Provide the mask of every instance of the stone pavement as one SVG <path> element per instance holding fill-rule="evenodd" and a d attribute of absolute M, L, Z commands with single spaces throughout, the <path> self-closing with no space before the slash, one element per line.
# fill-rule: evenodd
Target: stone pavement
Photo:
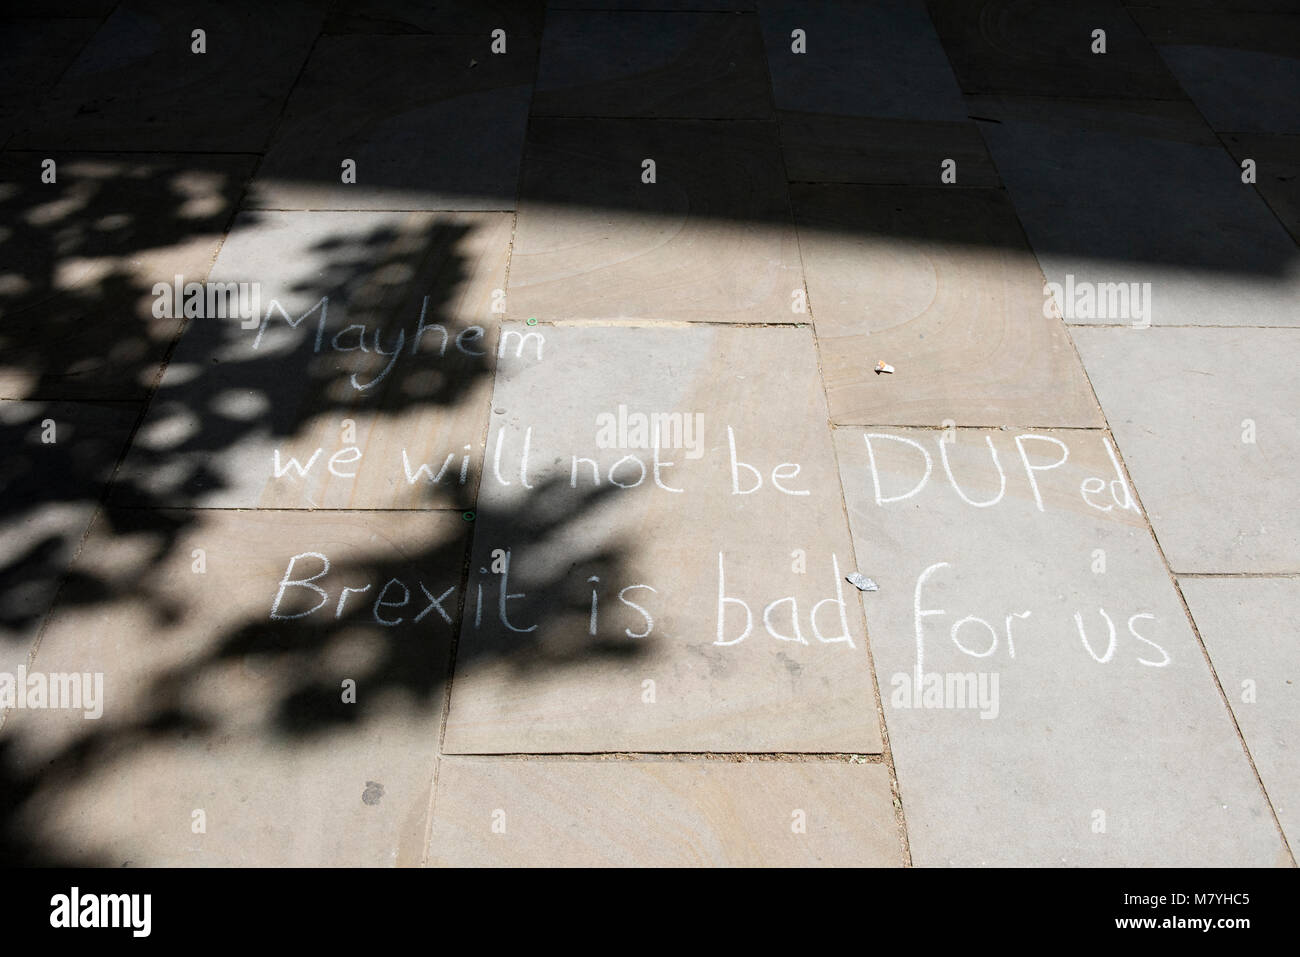
<path fill-rule="evenodd" d="M 67 0 L 3 23 L 0 124 L 0 860 L 101 865 L 1292 865 L 1300 831 L 1300 513 L 1295 504 L 1300 452 L 1300 20 L 1283 2 L 1123 5 L 890 0 L 875 3 L 306 0 L 290 3 Z"/>

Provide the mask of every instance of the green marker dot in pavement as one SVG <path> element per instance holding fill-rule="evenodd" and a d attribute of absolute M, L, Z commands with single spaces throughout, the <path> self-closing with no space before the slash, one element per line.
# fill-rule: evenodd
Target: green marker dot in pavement
<path fill-rule="evenodd" d="M 532 326 L 536 325 L 538 323 L 538 319 L 535 317 L 531 317 L 526 320 L 526 324 Z"/>
<path fill-rule="evenodd" d="M 474 511 L 465 511 L 462 516 L 465 521 L 470 522 L 474 521 L 476 516 Z"/>

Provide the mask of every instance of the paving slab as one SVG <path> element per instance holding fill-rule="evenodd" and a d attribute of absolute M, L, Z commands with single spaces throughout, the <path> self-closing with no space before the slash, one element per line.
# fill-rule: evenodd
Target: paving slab
<path fill-rule="evenodd" d="M 116 7 L 43 103 L 41 111 L 15 133 L 11 148 L 215 152 L 255 152 L 263 149 L 321 24 L 321 3 L 292 2 L 268 6 L 254 2 L 210 2 L 182 7 L 164 0 L 129 0 Z M 192 53 L 192 30 L 205 29 L 207 53 Z"/>
<path fill-rule="evenodd" d="M 860 565 L 880 589 L 862 596 L 913 860 L 919 866 L 1131 866 L 1284 865 L 1287 854 L 1159 552 L 1100 431 L 840 429 L 834 439 Z"/>
<path fill-rule="evenodd" d="M 1256 186 L 1265 201 L 1296 242 L 1300 244 L 1300 135 L 1277 135 L 1242 133 L 1228 133 L 1221 136 L 1225 145 L 1232 153 L 1239 165 L 1248 158 L 1256 162 Z"/>
<path fill-rule="evenodd" d="M 504 290 L 512 216 L 498 213 L 261 212 L 240 214 L 213 270 L 213 282 L 259 282 L 261 299 L 250 320 L 195 318 L 176 349 L 113 495 L 116 501 L 138 504 L 252 508 L 389 508 L 468 507 L 478 483 L 497 341 L 495 302 Z M 541 362 L 541 356 L 517 351 L 505 362 Z"/>
<path fill-rule="evenodd" d="M 784 2 L 762 4 L 759 8 L 789 178 L 793 181 L 939 184 L 943 159 L 955 159 L 961 185 L 997 186 L 997 175 L 976 126 L 969 118 L 950 68 L 922 4 L 916 0 L 890 0 L 884 3 L 854 6 Z"/>
<path fill-rule="evenodd" d="M 187 156 L 8 152 L 0 155 L 0 217 L 7 227 L 0 237 L 0 258 L 6 263 L 0 294 L 0 398 L 87 399 L 142 399 L 155 381 L 165 352 L 182 328 L 183 320 L 155 314 L 155 284 L 204 280 L 252 167 L 252 158 Z M 41 182 L 46 168 L 52 169 L 56 182 Z"/>
<path fill-rule="evenodd" d="M 1294 477 L 1300 459 L 1300 422 L 1295 402 L 1295 367 L 1300 358 L 1300 333 L 1290 330 L 1252 329 L 1106 330 L 1076 329 L 1072 334 L 1171 567 L 1178 572 L 1295 572 L 1300 569 L 1300 516 L 1294 506 Z"/>
<path fill-rule="evenodd" d="M 537 36 L 541 29 L 545 8 L 544 0 L 384 0 L 365 0 L 336 6 L 325 20 L 325 34 L 416 34 L 489 36 L 496 29 L 505 30 L 508 38 L 517 35 Z"/>
<path fill-rule="evenodd" d="M 753 14 L 718 12 L 600 12 L 553 10 L 547 15 L 532 111 L 535 116 L 647 117 L 715 119 L 760 119 L 772 117 L 772 97 L 758 22 Z"/>
<path fill-rule="evenodd" d="M 777 129 L 773 123 L 535 119 L 530 125 L 510 271 L 507 311 L 511 318 L 550 320 L 629 318 L 721 322 L 797 322 L 806 317 L 793 311 L 803 286 L 797 241 L 790 213 Z M 654 160 L 655 183 L 642 182 L 644 159 Z"/>
<path fill-rule="evenodd" d="M 1180 98 L 1184 95 L 1153 47 L 1117 0 L 1082 0 L 1067 6 L 1027 4 L 1006 0 L 928 0 L 929 13 L 961 87 L 966 93 L 998 93 L 1048 97 L 1129 97 L 1135 89 L 1152 98 Z M 1106 53 L 1092 53 L 1096 29 L 1106 31 Z"/>
<path fill-rule="evenodd" d="M 824 761 L 798 763 L 710 761 L 580 761 L 443 758 L 440 762 L 429 863 L 437 866 L 612 867 L 900 866 L 901 848 L 885 766 Z"/>
<path fill-rule="evenodd" d="M 452 626 L 421 594 L 443 595 L 445 615 L 454 622 L 467 523 L 449 514 L 339 513 L 126 510 L 97 520 L 46 629 L 32 667 L 43 674 L 102 674 L 95 718 L 85 708 L 11 709 L 3 728 L 5 781 L 14 808 L 6 838 L 8 858 L 120 866 L 291 866 L 415 864 L 423 855 Z"/>
<path fill-rule="evenodd" d="M 1160 9 L 1134 9 L 1132 15 L 1208 122 L 1215 130 L 1300 133 L 1300 26 L 1292 16 L 1238 10 L 1200 11 Z"/>
<path fill-rule="evenodd" d="M 480 488 L 465 626 L 460 639 L 445 748 L 447 753 L 671 751 L 879 753 L 881 746 L 861 620 L 845 577 L 853 568 L 810 329 L 544 325 L 549 361 L 498 372 L 484 478 Z M 654 423 L 660 424 L 657 471 Z"/>
<path fill-rule="evenodd" d="M 454 37 L 366 35 L 321 37 L 292 95 L 250 194 L 248 208 L 313 209 L 513 209 L 536 62 L 536 42 L 527 36 L 506 37 L 504 53 L 493 54 L 491 38 L 486 30 L 480 36 Z M 353 160 L 353 182 L 344 182 L 344 160 Z"/>
<path fill-rule="evenodd" d="M 0 400 L 0 446 L 4 451 L 4 464 L 0 471 L 0 580 L 0 672 L 13 674 L 18 666 L 25 664 L 42 621 L 96 509 L 140 410 L 133 404 L 99 404 Z"/>
<path fill-rule="evenodd" d="M 1300 837 L 1300 762 L 1293 745 L 1300 733 L 1300 648 L 1295 621 L 1296 608 L 1300 606 L 1300 581 L 1295 578 L 1183 578 L 1178 581 L 1217 675 L 1235 715 L 1269 798 L 1292 848 Z"/>
<path fill-rule="evenodd" d="M 1103 420 L 1063 323 L 1044 311 L 1043 278 L 1008 199 L 997 191 L 794 184 L 791 192 L 832 419 L 838 424 L 981 425 L 1028 423 L 1044 426 L 1101 426 Z M 894 374 L 876 374 L 878 360 L 894 366 Z"/>
<path fill-rule="evenodd" d="M 0 18 L 0 104 L 0 143 L 7 139 L 12 130 L 46 94 L 99 26 L 97 19 L 76 19 L 46 20 Z"/>
<path fill-rule="evenodd" d="M 972 97 L 971 112 L 991 119 L 980 124 L 1021 221 L 1067 323 L 1085 325 L 1300 325 L 1300 268 L 1295 244 L 1253 188 L 1241 182 L 1241 169 L 1189 104 L 1146 101 L 1065 101 Z"/>

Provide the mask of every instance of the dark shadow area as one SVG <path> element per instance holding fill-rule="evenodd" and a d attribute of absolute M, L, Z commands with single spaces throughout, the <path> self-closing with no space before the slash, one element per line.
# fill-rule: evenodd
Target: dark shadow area
<path fill-rule="evenodd" d="M 150 260 L 163 249 L 192 276 L 203 275 L 245 183 L 199 157 L 174 158 L 166 166 L 127 156 L 63 162 L 55 184 L 40 184 L 37 158 L 11 155 L 2 257 L 23 267 L 0 288 L 5 394 L 0 432 L 6 451 L 0 478 L 0 621 L 5 671 L 24 664 L 61 581 L 57 623 L 45 633 L 39 662 L 60 660 L 70 641 L 87 639 L 111 682 L 119 673 L 139 706 L 78 724 L 37 761 L 23 747 L 45 736 L 41 714 L 10 711 L 0 741 L 0 857 L 5 863 L 121 865 L 93 850 L 66 858 L 45 843 L 32 825 L 43 802 L 142 754 L 222 746 L 234 715 L 202 699 L 205 681 L 230 666 L 272 676 L 257 736 L 296 748 L 339 727 L 365 728 L 392 713 L 394 697 L 438 729 L 457 620 L 463 614 L 473 529 L 482 524 L 510 531 L 503 546 L 524 549 L 580 517 L 610 491 L 564 493 L 564 509 L 475 507 L 498 337 L 495 319 L 480 320 L 487 330 L 464 339 L 471 322 L 453 304 L 471 274 L 464 253 L 474 228 L 450 215 L 421 214 L 391 225 L 347 218 L 306 241 L 312 268 L 278 295 L 318 306 L 308 317 L 261 302 L 262 324 L 231 318 L 158 319 L 153 284 L 172 280 Z M 475 429 L 429 458 L 434 465 L 472 439 L 472 468 L 466 483 L 419 481 L 411 511 L 379 511 L 257 510 L 256 489 L 240 508 L 192 508 L 207 497 L 235 493 L 248 474 L 270 474 L 267 452 L 299 438 L 311 422 L 358 423 L 376 433 L 386 421 L 431 426 L 456 415 Z M 462 646 L 456 670 L 474 668 L 477 656 L 508 656 L 524 681 L 531 669 L 563 667 L 596 656 L 636 657 L 647 645 L 598 635 L 556 652 L 539 646 L 557 618 L 585 618 L 588 575 L 618 581 L 626 548 L 609 542 L 573 557 L 570 573 L 545 581 L 532 576 L 515 615 L 539 627 L 502 643 Z M 284 533 L 300 544 L 279 543 L 281 523 L 319 522 L 322 549 L 338 543 L 340 522 L 352 522 L 351 550 L 370 537 L 368 513 L 381 540 L 395 528 L 411 531 L 394 547 L 369 548 L 361 560 L 332 562 L 330 602 L 307 617 L 317 596 L 304 585 L 290 586 L 278 603 L 276 578 L 294 554 L 311 552 L 311 528 Z M 200 545 L 211 576 L 268 552 L 279 557 L 254 581 L 256 615 L 232 618 L 197 576 L 182 580 Z M 151 643 L 192 643 L 181 661 L 150 668 Z M 228 242 L 267 227 L 270 213 L 241 215 Z M 336 581 L 370 590 L 343 608 Z M 339 686 L 346 677 L 361 689 L 359 704 L 342 703 Z M 331 648 L 364 645 L 364 653 L 331 665 Z M 318 304 L 327 299 L 331 310 L 322 327 Z M 165 358 L 168 369 L 144 410 Z M 66 571 L 85 534 L 83 558 Z"/>

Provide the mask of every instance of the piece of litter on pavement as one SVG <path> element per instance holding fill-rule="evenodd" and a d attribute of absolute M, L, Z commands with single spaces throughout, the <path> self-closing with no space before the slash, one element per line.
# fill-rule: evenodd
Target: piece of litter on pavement
<path fill-rule="evenodd" d="M 854 572 L 846 576 L 846 580 L 861 591 L 878 591 L 878 585 L 871 579 L 858 572 Z"/>
<path fill-rule="evenodd" d="M 888 373 L 892 374 L 895 371 L 893 366 L 886 363 L 882 360 L 877 362 L 877 363 L 874 371 L 878 374 L 884 373 Z"/>

